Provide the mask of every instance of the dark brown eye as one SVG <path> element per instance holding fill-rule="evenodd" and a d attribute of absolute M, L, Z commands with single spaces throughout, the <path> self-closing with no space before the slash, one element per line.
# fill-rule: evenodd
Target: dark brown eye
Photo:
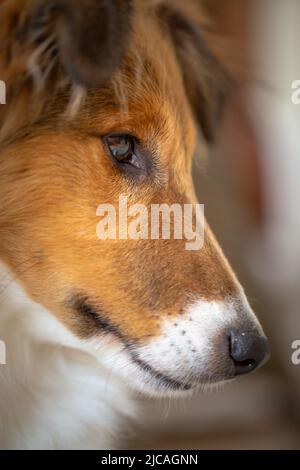
<path fill-rule="evenodd" d="M 137 168 L 140 168 L 140 164 L 139 159 L 135 152 L 136 143 L 134 138 L 130 136 L 126 135 L 113 135 L 105 137 L 104 139 L 107 146 L 110 152 L 111 156 L 121 164 L 129 164 Z"/>
<path fill-rule="evenodd" d="M 132 157 L 134 150 L 134 143 L 132 139 L 130 137 L 126 136 L 110 136 L 106 138 L 106 142 L 109 149 L 113 157 L 117 159 L 118 161 L 122 161 L 130 159 Z"/>
<path fill-rule="evenodd" d="M 123 172 L 128 175 L 142 180 L 150 173 L 151 165 L 151 156 L 136 137 L 126 134 L 119 133 L 121 134 L 113 134 L 107 135 L 102 138 L 106 152 L 113 161 L 119 168 Z"/>

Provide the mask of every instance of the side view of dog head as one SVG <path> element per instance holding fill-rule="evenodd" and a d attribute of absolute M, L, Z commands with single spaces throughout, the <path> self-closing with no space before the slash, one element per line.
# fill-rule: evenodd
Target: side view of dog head
<path fill-rule="evenodd" d="M 99 240 L 96 233 L 97 221 L 96 210 L 99 204 L 118 205 L 120 195 L 126 195 L 130 203 L 149 207 L 153 204 L 197 204 L 190 168 L 197 143 L 197 123 L 207 141 L 212 142 L 221 103 L 226 93 L 226 73 L 214 54 L 209 41 L 209 24 L 195 1 L 139 0 L 42 1 L 4 0 L 0 3 L 0 78 L 7 83 L 7 104 L 0 107 L 0 257 L 21 283 L 30 297 L 53 313 L 57 319 L 84 343 L 89 343 L 96 353 L 132 386 L 150 393 L 185 390 L 225 380 L 253 370 L 265 360 L 268 350 L 266 338 L 247 301 L 242 289 L 206 223 L 202 250 L 186 251 L 184 239 L 131 239 Z"/>

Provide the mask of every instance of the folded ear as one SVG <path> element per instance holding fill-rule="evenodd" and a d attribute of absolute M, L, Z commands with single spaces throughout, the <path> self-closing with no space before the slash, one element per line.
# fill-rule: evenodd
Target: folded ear
<path fill-rule="evenodd" d="M 203 20 L 203 10 L 200 11 L 200 2 L 183 2 L 163 0 L 159 7 L 158 14 L 172 39 L 177 57 L 181 67 L 187 95 L 199 125 L 206 140 L 210 143 L 214 140 L 225 99 L 232 84 L 231 79 L 220 59 L 214 54 L 209 44 L 209 38 L 211 34 L 208 29 L 208 23 Z"/>
<path fill-rule="evenodd" d="M 3 0 L 0 6 L 0 46 L 2 55 L 6 60 L 2 66 L 20 68 L 26 65 L 29 72 L 31 64 L 43 68 L 44 56 L 51 50 L 51 60 L 55 58 L 62 64 L 73 81 L 88 87 L 101 85 L 110 75 L 119 64 L 125 49 L 129 30 L 131 13 L 131 0 Z"/>
<path fill-rule="evenodd" d="M 131 0 L 54 0 L 52 9 L 56 22 L 57 40 L 62 62 L 73 81 L 80 83 L 88 87 L 96 87 L 104 83 L 118 66 L 122 58 L 127 43 L 127 39 L 130 27 L 131 7 Z M 45 5 L 41 1 L 40 12 L 42 16 Z M 47 0 L 46 4 L 52 3 Z"/>
<path fill-rule="evenodd" d="M 126 49 L 130 29 L 131 9 L 131 0 L 0 0 L 0 79 L 6 83 L 7 93 L 7 105 L 0 108 L 0 134 L 1 138 L 15 127 L 21 127 L 25 114 L 27 123 L 35 120 L 48 100 L 58 91 L 72 83 L 87 88 L 98 87 L 104 84 L 118 66 Z"/>

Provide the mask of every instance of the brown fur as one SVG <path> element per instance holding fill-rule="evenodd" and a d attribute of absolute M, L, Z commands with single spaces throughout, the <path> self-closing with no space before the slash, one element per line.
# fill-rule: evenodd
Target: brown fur
<path fill-rule="evenodd" d="M 191 105 L 186 92 L 187 85 L 173 40 L 157 16 L 157 2 L 136 2 L 132 20 L 133 27 L 127 53 L 116 75 L 104 86 L 88 91 L 84 103 L 74 117 L 67 119 L 64 114 L 70 99 L 70 79 L 60 71 L 67 85 L 61 88 L 52 77 L 51 87 L 44 90 L 32 105 L 31 85 L 25 86 L 26 80 L 19 75 L 24 73 L 24 60 L 29 51 L 20 51 L 15 37 L 12 43 L 20 60 L 6 70 L 6 63 L 1 63 L 0 70 L 13 92 L 12 105 L 0 108 L 2 143 L 0 154 L 0 256 L 22 283 L 30 296 L 53 312 L 61 321 L 76 333 L 84 337 L 100 333 L 101 329 L 87 314 L 76 307 L 77 296 L 86 299 L 102 321 L 114 326 L 119 333 L 132 341 L 143 341 L 159 333 L 162 319 L 169 315 L 177 318 L 191 299 L 219 300 L 236 295 L 237 281 L 212 234 L 207 227 L 204 248 L 199 251 L 185 251 L 184 240 L 100 241 L 96 235 L 96 207 L 102 203 L 118 204 L 119 194 L 129 194 L 131 203 L 181 203 L 196 202 L 191 174 L 191 165 L 196 143 L 196 128 Z M 123 131 L 137 136 L 155 163 L 151 174 L 140 183 L 124 177 L 108 158 L 100 137 L 113 131 Z M 8 0 L 3 2 L 6 27 L 13 22 L 16 11 L 21 15 L 20 5 L 25 2 Z M 203 77 L 208 76 L 207 63 L 200 56 L 198 66 L 203 69 Z M 0 40 L 7 45 L 9 30 L 1 29 Z M 206 96 L 205 85 L 201 90 L 202 96 Z M 18 86 L 21 95 L 15 93 Z"/>
<path fill-rule="evenodd" d="M 123 56 L 130 29 L 131 7 L 131 0 L 114 0 L 110 2 L 99 0 L 0 0 L 0 76 L 8 85 L 8 96 L 6 110 L 0 109 L 0 140 L 7 138 L 18 130 L 31 124 L 40 117 L 43 112 L 47 113 L 53 102 L 60 99 L 62 93 L 69 93 L 71 86 L 78 99 L 82 93 L 82 87 L 98 87 L 104 83 L 118 66 Z"/>

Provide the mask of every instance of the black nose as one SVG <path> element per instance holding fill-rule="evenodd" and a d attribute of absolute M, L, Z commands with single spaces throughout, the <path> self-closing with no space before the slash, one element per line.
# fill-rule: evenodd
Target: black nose
<path fill-rule="evenodd" d="M 229 350 L 230 356 L 233 361 L 235 369 L 235 374 L 236 376 L 248 373 L 259 367 L 262 363 L 266 361 L 269 355 L 269 348 L 267 338 L 258 332 L 244 330 L 236 330 L 231 332 L 229 340 Z"/>

